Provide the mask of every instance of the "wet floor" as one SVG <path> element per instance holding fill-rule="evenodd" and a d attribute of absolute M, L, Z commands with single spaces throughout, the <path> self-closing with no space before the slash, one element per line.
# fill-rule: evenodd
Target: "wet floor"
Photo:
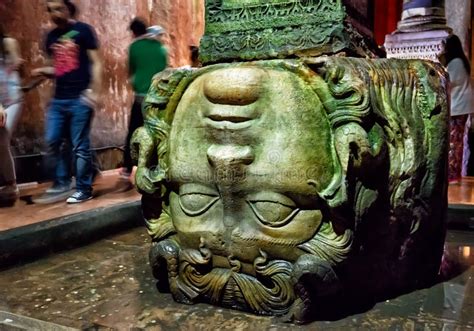
<path fill-rule="evenodd" d="M 169 294 L 158 294 L 146 260 L 150 243 L 144 229 L 138 228 L 100 241 L 91 245 L 48 257 L 38 261 L 6 270 L 0 272 L 0 311 L 6 311 L 70 327 L 82 329 L 110 329 L 127 330 L 133 329 L 168 330 L 278 330 L 282 329 L 333 330 L 347 329 L 358 330 L 464 330 L 474 329 L 474 232 L 450 231 L 447 235 L 449 263 L 453 272 L 462 271 L 459 275 L 443 283 L 377 304 L 368 311 L 333 322 L 320 321 L 301 327 L 279 322 L 277 318 L 261 317 L 202 304 L 191 306 L 181 305 L 174 302 Z"/>

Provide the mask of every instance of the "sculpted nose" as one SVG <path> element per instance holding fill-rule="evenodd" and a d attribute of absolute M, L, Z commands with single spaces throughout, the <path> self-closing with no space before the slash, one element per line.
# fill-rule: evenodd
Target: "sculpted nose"
<path fill-rule="evenodd" d="M 223 105 L 233 105 L 244 106 L 254 103 L 260 97 L 262 86 L 262 81 L 264 73 L 263 70 L 256 68 L 240 68 L 221 69 L 211 73 L 204 84 L 204 94 L 211 103 Z"/>
<path fill-rule="evenodd" d="M 238 165 L 248 165 L 253 162 L 255 157 L 253 151 L 249 146 L 227 145 L 211 145 L 207 151 L 207 155 L 209 163 L 215 168 L 223 168 L 232 167 Z"/>
<path fill-rule="evenodd" d="M 215 171 L 215 179 L 218 185 L 228 186 L 232 186 L 244 180 L 245 176 L 245 167 L 254 161 L 255 157 L 253 149 L 249 146 L 241 146 L 233 144 L 224 145 L 216 144 L 217 145 L 212 145 L 208 148 L 207 153 L 208 162 Z"/>

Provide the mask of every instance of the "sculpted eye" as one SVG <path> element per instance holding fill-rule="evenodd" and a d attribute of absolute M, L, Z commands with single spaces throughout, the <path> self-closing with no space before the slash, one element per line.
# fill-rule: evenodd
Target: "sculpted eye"
<path fill-rule="evenodd" d="M 190 183 L 184 185 L 180 187 L 179 192 L 179 203 L 182 210 L 189 216 L 198 216 L 204 214 L 208 210 L 219 200 L 219 196 L 218 192 L 211 188 L 198 184 L 194 184 Z"/>
<path fill-rule="evenodd" d="M 252 210 L 259 220 L 265 225 L 272 227 L 280 227 L 288 224 L 299 211 L 294 202 L 287 197 L 277 193 L 265 192 L 256 195 L 247 200 Z"/>
<path fill-rule="evenodd" d="M 186 193 L 188 194 L 180 195 L 179 202 L 182 209 L 188 216 L 198 216 L 206 212 L 215 202 L 219 200 L 219 197 L 217 196 L 210 195 L 198 193 Z"/>

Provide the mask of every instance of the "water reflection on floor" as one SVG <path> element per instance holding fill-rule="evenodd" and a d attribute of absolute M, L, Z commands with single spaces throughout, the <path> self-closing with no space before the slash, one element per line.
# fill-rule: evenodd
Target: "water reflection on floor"
<path fill-rule="evenodd" d="M 474 326 L 474 256 L 474 232 L 462 231 L 448 231 L 446 243 L 446 249 L 443 263 L 446 268 L 445 273 L 448 280 L 430 289 L 424 305 L 425 311 L 441 318 L 448 320 L 453 320 L 467 325 Z"/>
<path fill-rule="evenodd" d="M 119 329 L 194 330 L 271 330 L 284 329 L 335 330 L 346 329 L 407 330 L 464 330 L 474 328 L 474 232 L 450 231 L 447 237 L 447 258 L 444 263 L 448 280 L 427 289 L 420 290 L 377 304 L 368 311 L 333 322 L 317 322 L 301 327 L 281 323 L 275 318 L 261 317 L 202 304 L 193 306 L 186 306 L 175 303 L 169 294 L 158 294 L 147 261 L 149 241 L 144 229 L 135 229 L 88 246 L 59 254 L 25 265 L 0 272 L 0 310 L 7 311 L 63 325 L 82 329 L 101 326 Z"/>

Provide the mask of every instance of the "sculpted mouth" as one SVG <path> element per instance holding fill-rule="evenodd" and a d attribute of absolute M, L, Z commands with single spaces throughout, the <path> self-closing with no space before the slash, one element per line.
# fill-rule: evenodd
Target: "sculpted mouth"
<path fill-rule="evenodd" d="M 226 121 L 234 123 L 240 123 L 248 121 L 253 119 L 243 116 L 227 114 L 215 114 L 213 115 L 209 115 L 208 118 L 213 121 L 218 122 Z"/>
<path fill-rule="evenodd" d="M 208 115 L 204 117 L 204 121 L 207 126 L 217 129 L 224 130 L 235 130 L 244 129 L 249 127 L 253 124 L 255 120 L 253 116 L 247 116 L 243 114 L 235 112 L 216 112 Z"/>

